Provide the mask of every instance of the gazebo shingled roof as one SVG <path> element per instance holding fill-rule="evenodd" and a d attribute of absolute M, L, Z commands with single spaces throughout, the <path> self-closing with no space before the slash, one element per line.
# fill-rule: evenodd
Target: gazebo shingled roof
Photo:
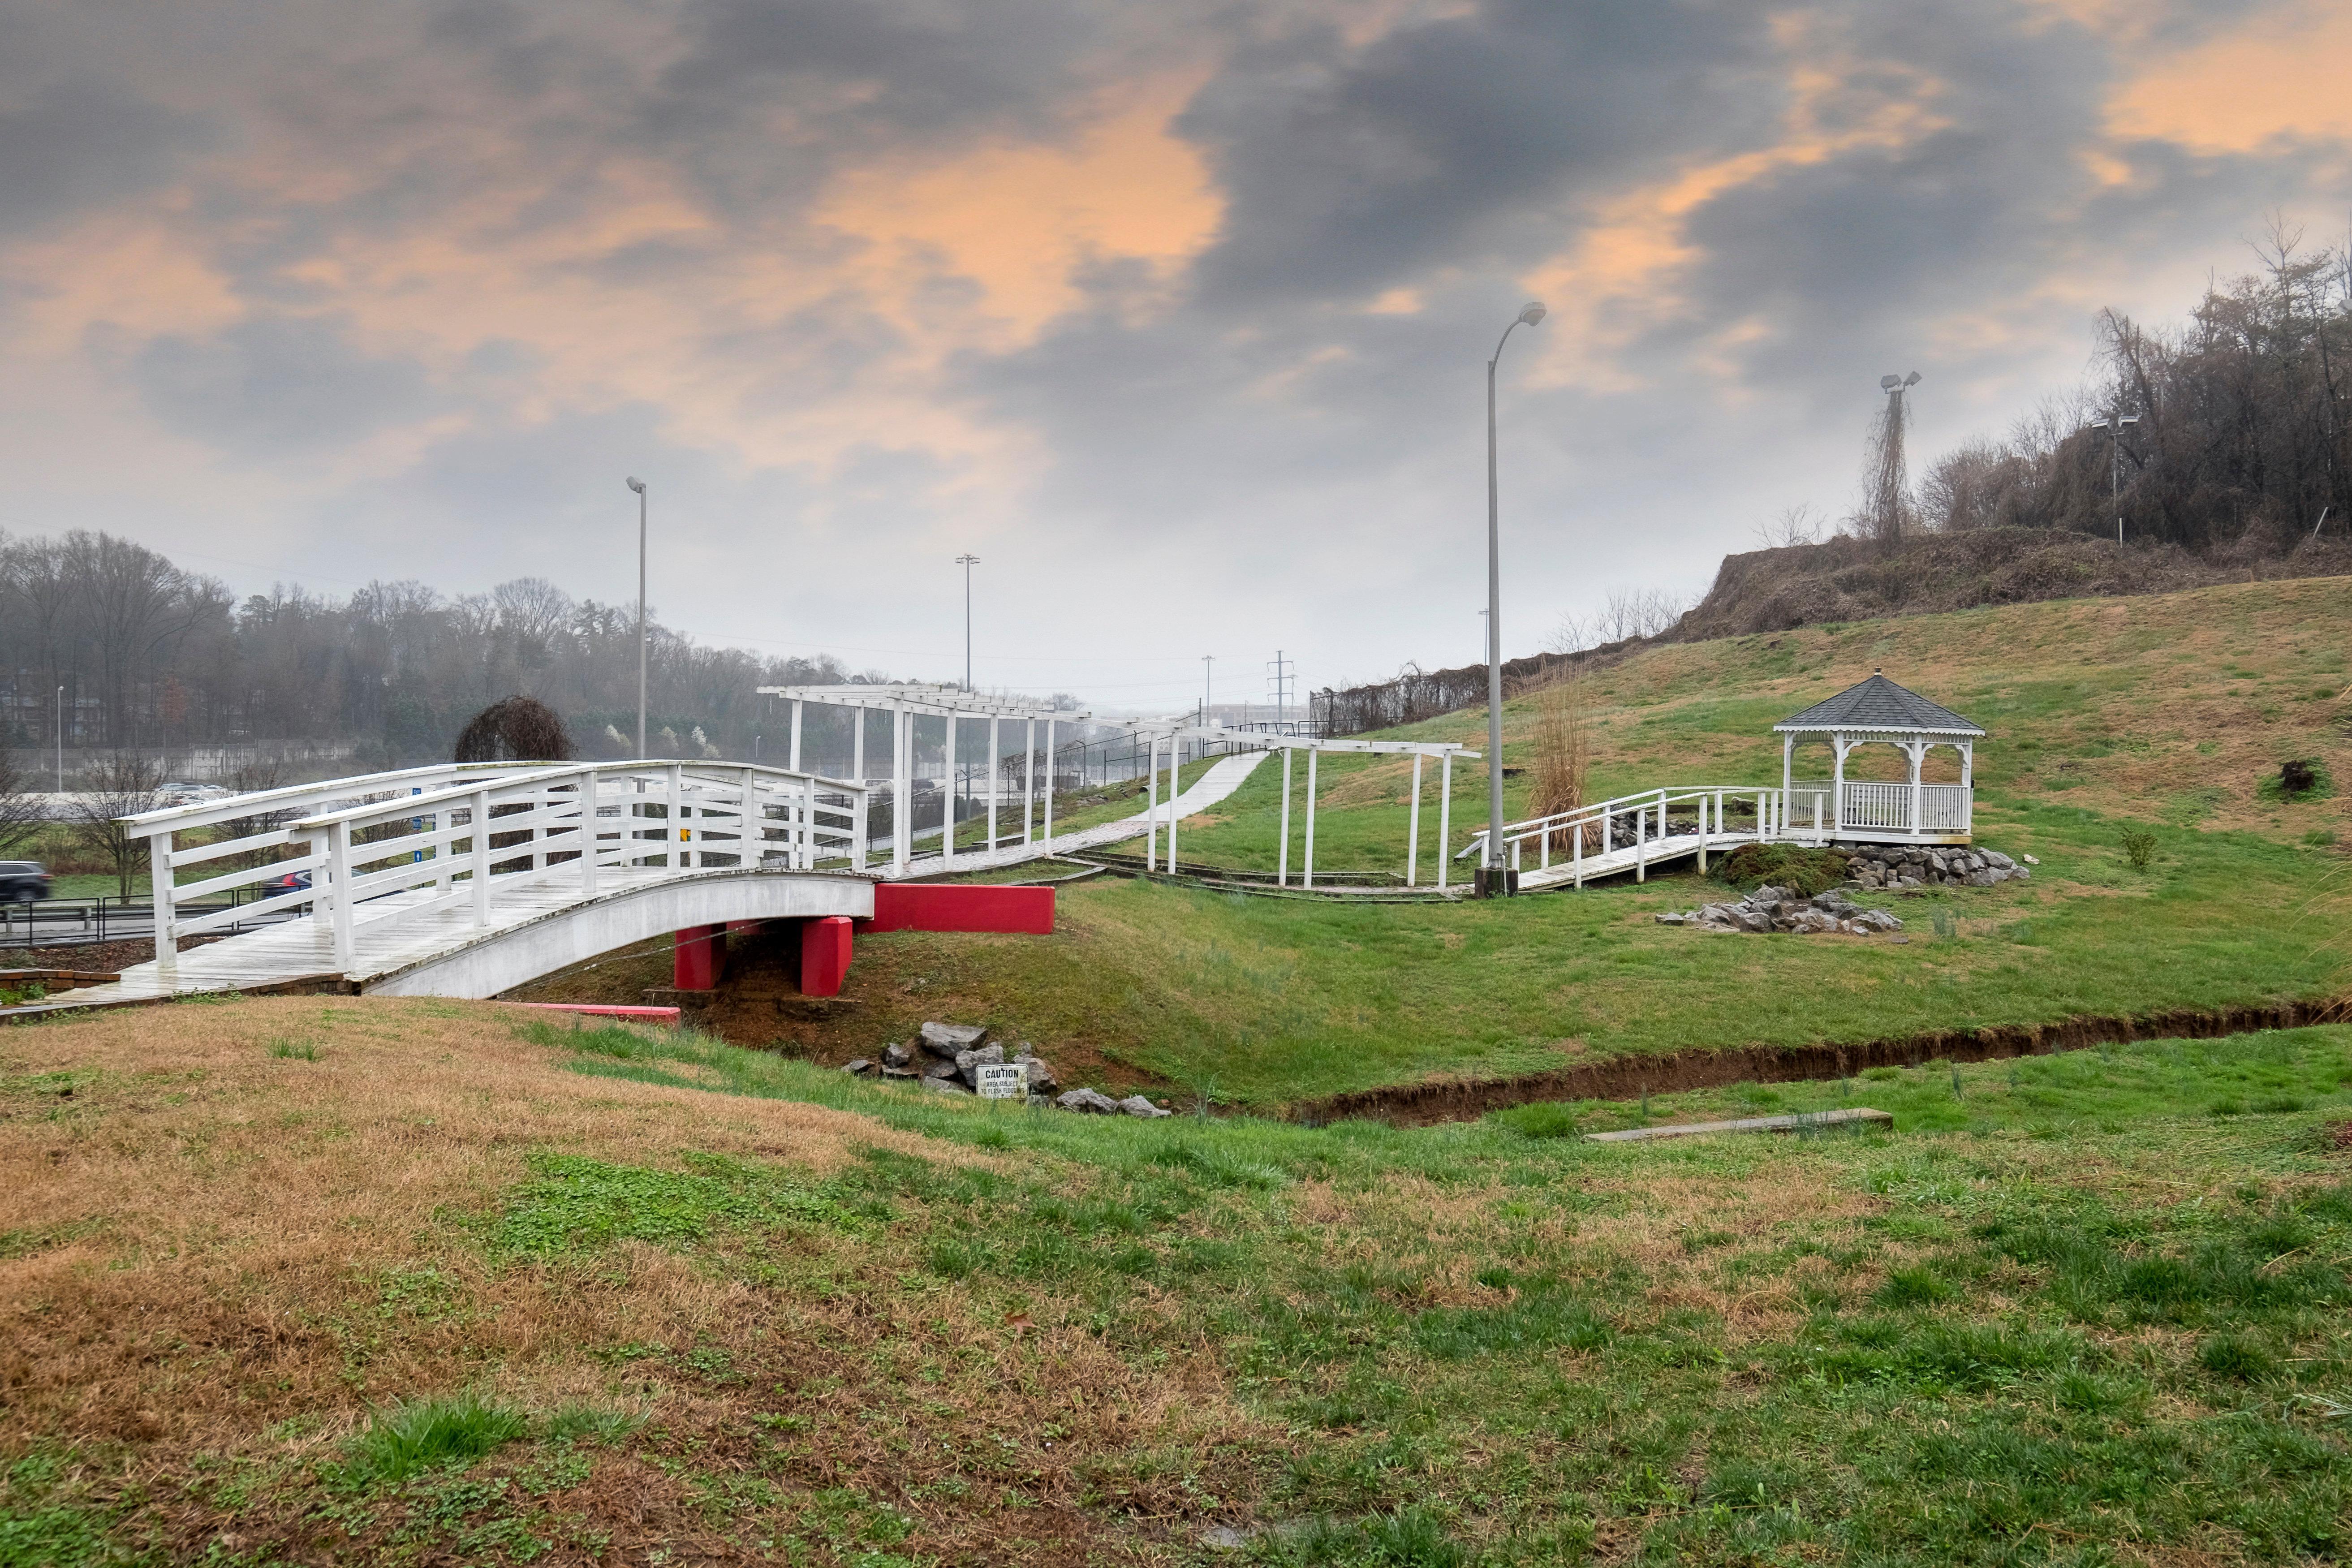
<path fill-rule="evenodd" d="M 1875 672 L 1870 678 L 1773 726 L 1774 733 L 1828 731 L 1889 732 L 1984 737 L 1988 732 L 1968 719 L 1926 699 Z"/>

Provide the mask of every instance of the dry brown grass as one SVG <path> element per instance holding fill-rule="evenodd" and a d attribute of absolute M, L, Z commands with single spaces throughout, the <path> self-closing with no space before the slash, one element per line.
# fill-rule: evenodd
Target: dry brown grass
<path fill-rule="evenodd" d="M 485 1258 L 462 1222 L 491 1212 L 536 1148 L 665 1169 L 688 1150 L 751 1157 L 823 1174 L 877 1147 L 938 1161 L 982 1161 L 846 1112 L 576 1076 L 515 1036 L 515 1013 L 495 1005 L 400 999 L 288 998 L 140 1010 L 0 1034 L 0 1454 L 42 1441 L 99 1446 L 152 1477 L 182 1474 L 199 1453 L 279 1465 L 328 1453 L 374 1405 L 474 1385 L 537 1409 L 583 1397 L 647 1405 L 669 1451 L 688 1451 L 704 1476 L 759 1470 L 772 1481 L 899 1498 L 958 1477 L 974 1489 L 961 1505 L 909 1503 L 922 1549 L 977 1561 L 1076 1562 L 1101 1549 L 1106 1510 L 1077 1506 L 1094 1489 L 1140 1541 L 1205 1505 L 1180 1479 L 1261 1435 L 1229 1399 L 1212 1357 L 1198 1350 L 1136 1365 L 1076 1321 L 1077 1304 L 1041 1299 L 1008 1331 L 1001 1306 L 956 1286 L 908 1286 L 900 1240 L 803 1234 L 761 1243 L 765 1286 L 679 1253 L 628 1243 L 580 1266 L 500 1266 Z M 562 1502 L 625 1540 L 728 1555 L 684 1481 L 638 1459 L 612 1458 Z M 307 1552 L 313 1527 L 260 1508 L 236 1533 Z M 230 1523 L 191 1500 L 176 1510 L 181 1545 L 192 1550 Z M 430 1279 L 435 1310 L 404 1310 L 385 1286 Z M 1007 1545 L 992 1504 L 1018 1504 L 1024 1546 Z M 753 1415 L 797 1415 L 805 1429 L 782 1439 Z M 270 1055 L 272 1039 L 315 1047 L 316 1061 Z"/>

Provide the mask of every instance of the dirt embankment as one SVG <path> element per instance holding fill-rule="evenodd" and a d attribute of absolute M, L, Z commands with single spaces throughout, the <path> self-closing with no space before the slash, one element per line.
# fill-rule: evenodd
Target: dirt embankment
<path fill-rule="evenodd" d="M 1917 536 L 1891 555 L 1861 540 L 1844 539 L 1727 555 L 1707 595 L 1664 639 L 1694 641 L 1787 630 L 1804 625 L 1951 612 L 1984 605 L 2082 597 L 2160 594 L 2231 582 L 2352 574 L 2352 540 L 2307 541 L 2284 555 L 2259 551 L 2197 557 L 2173 546 L 2126 544 L 2080 534 L 2009 528 Z"/>
<path fill-rule="evenodd" d="M 1755 1082 L 1813 1081 L 1851 1076 L 1875 1066 L 1915 1066 L 1933 1060 L 1977 1061 L 2081 1049 L 2105 1043 L 2168 1038 L 2211 1038 L 2242 1033 L 2343 1022 L 2352 1016 L 2352 1002 L 2325 1000 L 2206 1010 L 2179 1009 L 2137 1016 L 2077 1017 L 2046 1025 L 1989 1026 L 1981 1028 L 1939 1031 L 1853 1044 L 1685 1050 L 1664 1055 L 1622 1058 L 1512 1079 L 1432 1082 L 1363 1090 L 1290 1106 L 1288 1119 L 1318 1124 L 1346 1119 L 1376 1120 L 1397 1125 L 1424 1125 L 1475 1119 L 1498 1109 L 1539 1101 L 1632 1099 L 1643 1095 Z"/>

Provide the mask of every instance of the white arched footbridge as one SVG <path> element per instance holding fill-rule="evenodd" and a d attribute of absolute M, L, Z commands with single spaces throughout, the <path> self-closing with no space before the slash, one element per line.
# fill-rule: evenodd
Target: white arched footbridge
<path fill-rule="evenodd" d="M 660 935 L 750 921 L 875 917 L 877 884 L 1001 867 L 1136 837 L 1152 822 L 1201 812 L 1224 799 L 1265 758 L 1259 753 L 1220 759 L 1178 799 L 1107 824 L 984 850 L 871 861 L 866 785 L 796 770 L 727 763 L 444 764 L 253 793 L 123 819 L 150 847 L 157 957 L 123 971 L 118 980 L 10 1012 L 44 1011 L 315 983 L 381 994 L 487 997 L 603 952 Z M 182 952 L 187 939 L 226 929 L 236 933 Z"/>

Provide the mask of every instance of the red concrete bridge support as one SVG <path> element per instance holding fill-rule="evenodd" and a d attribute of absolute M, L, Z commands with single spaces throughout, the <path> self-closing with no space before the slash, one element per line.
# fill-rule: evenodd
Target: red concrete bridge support
<path fill-rule="evenodd" d="M 875 887 L 875 918 L 865 923 L 870 932 L 907 931 L 1052 934 L 1055 920 L 1055 889 L 1049 887 L 942 886 L 881 883 Z M 855 922 L 844 915 L 800 920 L 800 990 L 810 996 L 838 995 L 850 966 Z M 682 929 L 674 937 L 673 987 L 680 991 L 709 991 L 725 976 L 726 937 L 730 931 L 749 931 L 766 922 L 741 921 Z"/>

